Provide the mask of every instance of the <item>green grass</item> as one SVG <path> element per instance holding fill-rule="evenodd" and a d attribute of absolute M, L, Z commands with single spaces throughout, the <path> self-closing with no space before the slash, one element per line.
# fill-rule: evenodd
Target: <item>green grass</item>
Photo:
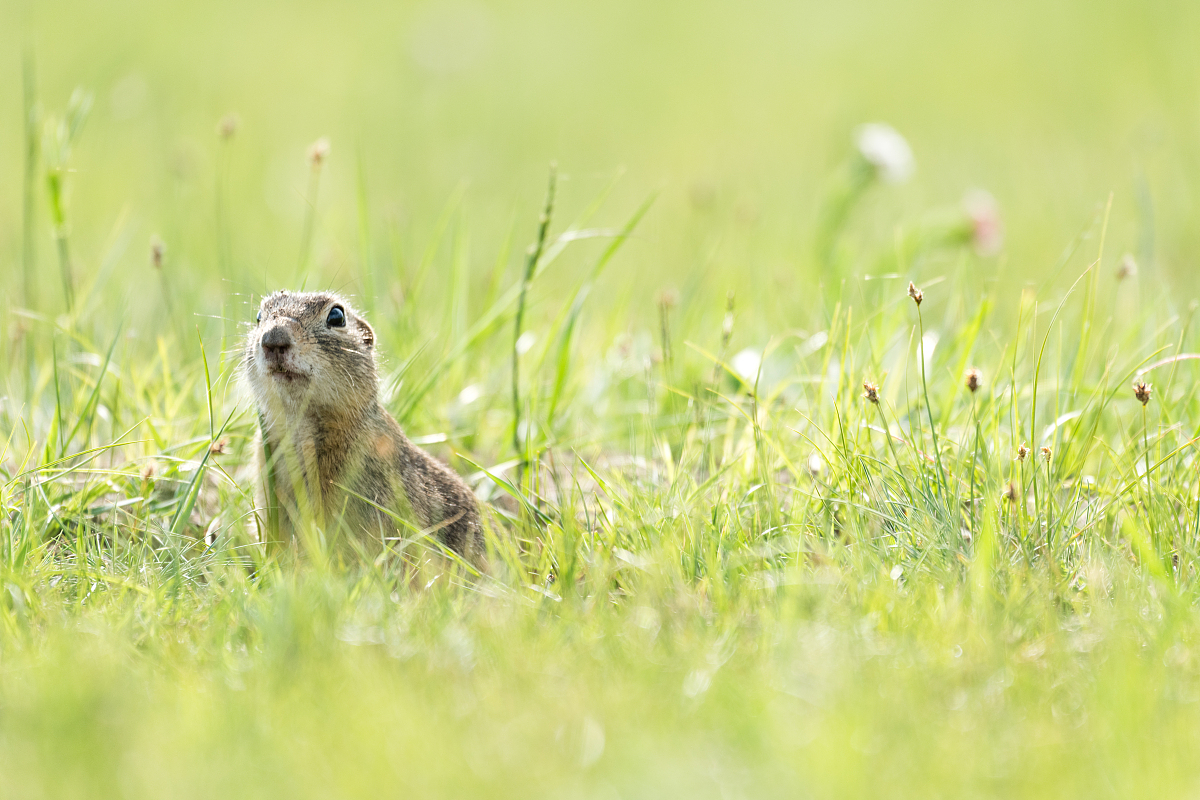
<path fill-rule="evenodd" d="M 19 57 L 0 67 L 0 103 L 26 111 L 0 126 L 0 159 L 13 179 L 0 194 L 0 282 L 9 301 L 0 372 L 0 796 L 28 798 L 470 796 L 941 797 L 1190 796 L 1200 790 L 1200 462 L 1194 213 L 1197 57 L 1190 6 L 1015 5 L 970 11 L 933 2 L 840 11 L 767 4 L 756 16 L 716 4 L 552 6 L 531 1 L 501 5 L 274 9 L 123 4 L 124 15 L 70 2 L 0 9 L 0 41 Z M 283 286 L 345 290 L 365 309 L 378 335 L 386 405 L 411 435 L 465 474 L 487 506 L 490 574 L 472 579 L 410 541 L 401 553 L 357 558 L 330 537 L 295 560 L 271 560 L 248 538 L 254 413 L 237 377 L 240 341 L 261 292 Z M 913 143 L 919 172 L 906 185 L 885 184 L 853 151 L 853 127 L 876 118 L 896 124 Z M 959 197 L 980 184 L 999 197 L 1008 239 L 999 254 L 981 255 Z M 315 169 L 304 148 L 324 134 L 333 148 Z M 236 130 L 213 131 L 229 110 L 241 114 Z M 1153 385 L 1148 404 L 1134 396 L 1136 378 Z M 1117 274 L 1128 252 L 1138 273 Z"/>

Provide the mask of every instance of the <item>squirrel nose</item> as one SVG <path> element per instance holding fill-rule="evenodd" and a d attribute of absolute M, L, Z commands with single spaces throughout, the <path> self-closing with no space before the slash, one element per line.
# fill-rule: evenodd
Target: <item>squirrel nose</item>
<path fill-rule="evenodd" d="M 280 358 L 291 348 L 293 341 L 289 332 L 283 326 L 276 326 L 267 331 L 263 336 L 261 342 L 264 353 L 267 358 Z"/>

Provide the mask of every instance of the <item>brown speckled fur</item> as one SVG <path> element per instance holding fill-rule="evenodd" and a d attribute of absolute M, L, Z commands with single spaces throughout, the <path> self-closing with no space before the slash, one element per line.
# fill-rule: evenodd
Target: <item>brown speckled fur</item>
<path fill-rule="evenodd" d="M 482 562 L 483 546 L 479 512 L 474 496 L 458 475 L 412 443 L 379 402 L 372 329 L 344 298 L 332 293 L 299 293 L 279 291 L 262 300 L 259 320 L 246 337 L 243 370 L 254 396 L 273 463 L 268 467 L 261 439 L 258 448 L 262 484 L 273 479 L 280 539 L 293 540 L 299 523 L 309 517 L 329 530 L 342 527 L 374 540 L 412 537 L 414 532 L 374 506 L 381 506 L 437 536 L 447 546 L 476 564 Z M 336 306 L 344 311 L 345 326 L 329 326 L 329 313 Z"/>

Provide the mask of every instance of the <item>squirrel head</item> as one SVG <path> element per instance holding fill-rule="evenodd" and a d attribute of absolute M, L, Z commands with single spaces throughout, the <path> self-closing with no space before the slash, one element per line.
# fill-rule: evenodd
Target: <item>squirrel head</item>
<path fill-rule="evenodd" d="M 247 334 L 243 357 L 243 369 L 261 411 L 271 417 L 312 412 L 327 414 L 346 414 L 363 410 L 377 400 L 377 378 L 374 352 L 375 334 L 369 324 L 338 294 L 323 292 L 304 293 L 282 290 L 263 298 L 253 327 Z"/>

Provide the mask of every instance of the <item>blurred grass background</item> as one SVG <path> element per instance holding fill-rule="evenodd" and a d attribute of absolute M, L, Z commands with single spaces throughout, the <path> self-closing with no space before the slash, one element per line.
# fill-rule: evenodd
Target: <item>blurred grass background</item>
<path fill-rule="evenodd" d="M 2 3 L 0 21 L 0 286 L 11 307 L 0 366 L 0 793 L 20 797 L 519 796 L 1127 796 L 1195 794 L 1199 627 L 1195 360 L 1158 367 L 1153 402 L 1139 406 L 1127 386 L 1147 360 L 1200 351 L 1194 325 L 1200 128 L 1200 9 L 1188 3 L 473 3 Z M 242 556 L 253 417 L 234 384 L 239 332 L 265 290 L 302 286 L 350 292 L 379 332 L 391 410 L 404 409 L 426 375 L 439 378 L 403 421 L 490 499 L 495 575 L 465 587 L 370 563 L 247 572 Z M 553 160 L 562 174 L 552 236 L 585 215 L 584 229 L 617 230 L 657 191 L 651 210 L 600 277 L 566 357 L 570 376 L 558 417 L 548 411 L 557 317 L 610 238 L 573 241 L 532 288 L 522 389 L 534 463 L 521 486 L 549 520 L 502 518 L 503 493 L 461 457 L 511 476 L 511 302 L 477 340 L 470 326 L 518 281 Z M 35 292 L 24 283 L 22 106 L 29 64 L 42 115 L 60 114 L 78 85 L 95 100 L 68 162 L 67 232 L 80 302 L 66 315 L 42 160 L 34 183 Z M 844 182 L 858 124 L 889 122 L 913 145 L 918 170 L 907 184 L 870 186 L 827 264 L 815 255 L 822 211 Z M 1005 246 L 993 257 L 920 237 L 951 218 L 968 189 L 991 191 L 1004 217 Z M 314 208 L 311 258 L 301 263 L 312 186 L 307 150 L 322 135 L 331 141 Z M 920 325 L 903 288 L 910 278 L 926 289 Z M 985 388 L 968 395 L 961 370 L 982 366 Z M 883 383 L 878 408 L 859 396 L 864 379 Z M 1097 257 L 1097 268 L 1069 299 L 1066 290 Z M 1023 466 L 1012 458 L 1024 440 L 1035 450 Z M 1139 271 L 1117 281 L 1126 253 Z"/>
<path fill-rule="evenodd" d="M 802 320 L 811 312 L 806 286 L 820 279 L 808 257 L 816 210 L 855 124 L 886 120 L 908 137 L 919 159 L 916 180 L 878 200 L 883 234 L 903 213 L 956 202 L 969 187 L 987 188 L 1001 203 L 1008 230 L 1008 276 L 1036 278 L 1114 191 L 1113 260 L 1129 249 L 1155 278 L 1194 294 L 1195 202 L 1200 71 L 1193 41 L 1199 11 L 1188 3 L 764 3 L 742 8 L 720 3 L 546 3 L 249 4 L 8 2 L 2 8 L 0 101 L 12 121 L 0 131 L 0 157 L 9 190 L 0 195 L 1 243 L 11 260 L 20 248 L 21 100 L 21 51 L 30 50 L 37 65 L 37 96 L 48 110 L 61 107 L 77 84 L 96 92 L 96 106 L 73 156 L 72 233 L 83 267 L 98 261 L 121 218 L 131 237 L 110 293 L 129 302 L 128 287 L 147 271 L 146 240 L 159 233 L 197 310 L 218 304 L 222 292 L 255 292 L 297 281 L 296 257 L 305 203 L 306 145 L 325 134 L 334 144 L 321 192 L 312 284 L 351 286 L 366 270 L 392 274 L 392 241 L 408 261 L 419 260 L 448 201 L 462 187 L 472 275 L 486 274 L 515 219 L 528 223 L 538 205 L 548 162 L 557 159 L 565 175 L 563 218 L 585 205 L 623 167 L 607 220 L 614 225 L 654 187 L 665 190 L 641 237 L 610 274 L 616 288 L 631 274 L 657 285 L 679 284 L 706 266 L 716 297 L 730 287 L 765 287 L 754 296 L 763 321 Z M 215 188 L 225 156 L 234 274 L 216 281 Z M 214 128 L 231 111 L 242 121 L 224 157 Z M 365 174 L 369 248 L 359 243 L 359 173 Z M 652 314 L 652 293 L 639 293 L 627 306 L 634 319 Z"/>

